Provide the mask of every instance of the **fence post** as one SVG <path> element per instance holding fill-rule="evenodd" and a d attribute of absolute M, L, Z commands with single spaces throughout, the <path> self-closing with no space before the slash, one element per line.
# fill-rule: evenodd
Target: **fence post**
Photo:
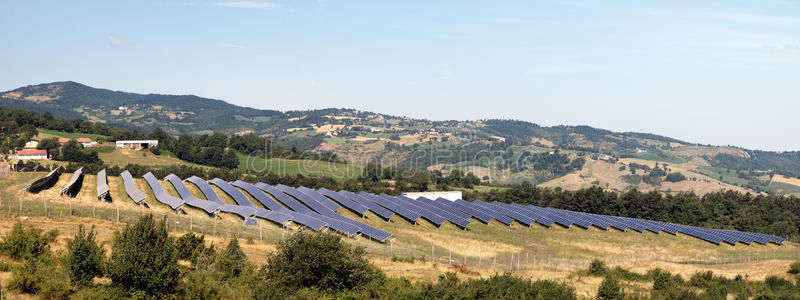
<path fill-rule="evenodd" d="M 510 258 L 509 270 L 512 272 L 513 272 L 513 259 L 514 255 L 512 252 Z"/>
<path fill-rule="evenodd" d="M 493 271 L 496 270 L 496 262 L 497 254 L 494 255 L 493 264 Z"/>
<path fill-rule="evenodd" d="M 193 232 L 193 216 L 194 215 L 190 214 L 190 230 L 188 231 Z"/>
<path fill-rule="evenodd" d="M 118 202 L 115 202 L 116 206 L 117 219 L 116 222 L 118 223 L 120 222 L 120 218 L 119 209 Z"/>
<path fill-rule="evenodd" d="M 482 267 L 482 259 L 483 249 L 481 246 L 479 253 L 479 264 L 478 266 L 479 268 Z"/>
<path fill-rule="evenodd" d="M 450 249 L 448 249 L 449 253 L 448 260 L 448 264 L 451 264 L 452 262 L 452 250 Z"/>
<path fill-rule="evenodd" d="M 411 243 L 411 254 L 412 262 L 415 258 L 414 245 L 414 241 L 412 238 Z"/>
<path fill-rule="evenodd" d="M 432 242 L 431 245 L 431 262 L 434 263 L 435 263 L 435 243 Z"/>
<path fill-rule="evenodd" d="M 390 253 L 394 259 L 393 244 L 393 240 L 390 240 Z"/>
<path fill-rule="evenodd" d="M 260 240 L 263 241 L 263 232 L 261 224 L 261 222 L 258 223 L 259 229 Z"/>

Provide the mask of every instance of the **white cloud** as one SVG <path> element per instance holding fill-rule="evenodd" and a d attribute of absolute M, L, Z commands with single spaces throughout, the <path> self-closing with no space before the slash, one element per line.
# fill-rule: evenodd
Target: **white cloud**
<path fill-rule="evenodd" d="M 783 47 L 784 50 L 795 51 L 800 52 L 800 44 L 785 44 Z"/>
<path fill-rule="evenodd" d="M 129 40 L 128 39 L 116 37 L 111 35 L 107 35 L 106 37 L 108 42 L 110 46 L 115 48 L 119 48 L 127 44 L 129 44 Z"/>
<path fill-rule="evenodd" d="M 448 70 L 444 70 L 440 72 L 441 79 L 442 78 L 448 80 L 453 78 L 454 74 L 452 71 Z"/>
<path fill-rule="evenodd" d="M 260 9 L 273 9 L 278 8 L 281 6 L 273 2 L 253 1 L 240 1 L 236 2 L 219 2 L 211 3 L 208 5 L 216 6 L 237 8 Z"/>
<path fill-rule="evenodd" d="M 222 46 L 230 48 L 239 49 L 243 49 L 252 50 L 253 48 L 247 46 L 235 44 L 229 44 L 225 43 L 227 44 L 222 44 Z"/>

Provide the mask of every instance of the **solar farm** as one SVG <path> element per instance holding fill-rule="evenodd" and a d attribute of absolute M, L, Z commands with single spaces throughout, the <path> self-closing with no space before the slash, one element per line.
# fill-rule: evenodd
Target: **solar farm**
<path fill-rule="evenodd" d="M 366 221 L 367 215 L 374 215 L 384 222 L 405 222 L 416 225 L 426 223 L 438 228 L 451 225 L 464 230 L 470 230 L 470 224 L 477 223 L 487 224 L 498 223 L 504 226 L 520 226 L 524 227 L 597 229 L 604 231 L 665 233 L 671 235 L 684 234 L 715 245 L 727 244 L 732 245 L 774 244 L 783 245 L 785 238 L 758 233 L 714 229 L 623 217 L 600 215 L 527 205 L 493 202 L 419 198 L 413 199 L 403 196 L 378 195 L 362 192 L 334 191 L 323 188 L 316 190 L 301 186 L 296 188 L 278 184 L 274 186 L 260 182 L 250 183 L 238 180 L 230 182 L 217 178 L 207 180 L 194 176 L 182 179 L 172 173 L 159 180 L 150 172 L 142 176 L 153 196 L 151 200 L 148 194 L 135 184 L 134 179 L 127 170 L 121 174 L 125 194 L 137 205 L 147 206 L 154 202 L 161 203 L 177 213 L 189 208 L 200 210 L 213 219 L 222 214 L 229 214 L 241 219 L 244 225 L 256 226 L 261 222 L 271 223 L 284 228 L 294 226 L 314 231 L 332 231 L 348 237 L 364 237 L 382 244 L 392 240 L 395 234 L 380 228 L 380 223 Z M 54 180 L 63 169 L 57 169 L 27 185 L 24 191 L 33 192 L 52 187 Z M 67 184 L 61 188 L 61 196 L 74 197 L 82 182 L 83 169 L 78 169 L 71 176 Z M 107 199 L 110 191 L 105 169 L 97 174 L 97 199 Z M 192 194 L 189 185 L 201 191 L 202 195 Z M 176 191 L 178 195 L 172 195 L 165 190 L 166 185 Z M 236 203 L 222 201 L 223 197 Z"/>

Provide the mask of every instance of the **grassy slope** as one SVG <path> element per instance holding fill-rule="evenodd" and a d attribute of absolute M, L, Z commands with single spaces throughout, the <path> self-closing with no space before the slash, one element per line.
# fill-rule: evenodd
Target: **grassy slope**
<path fill-rule="evenodd" d="M 76 133 L 72 133 L 52 130 L 44 129 L 37 129 L 39 133 L 38 138 L 60 137 L 69 138 L 71 139 L 84 138 L 84 137 L 89 138 L 94 141 L 96 141 L 99 139 L 107 139 L 110 137 L 96 134 Z"/>
<path fill-rule="evenodd" d="M 345 180 L 354 178 L 358 176 L 362 173 L 361 167 L 351 164 L 327 162 L 328 161 L 306 160 L 266 159 L 254 156 L 240 155 L 239 156 L 240 160 L 239 169 L 245 170 L 260 171 L 267 170 L 273 173 L 285 175 L 294 175 L 301 174 L 307 176 L 325 176 L 332 177 L 338 180 Z"/>
<path fill-rule="evenodd" d="M 447 270 L 447 260 L 462 264 L 466 256 L 467 265 L 485 275 L 508 269 L 511 258 L 522 267 L 521 275 L 542 278 L 562 279 L 578 287 L 580 292 L 589 295 L 597 288 L 600 280 L 575 278 L 573 270 L 585 267 L 591 259 L 600 258 L 614 265 L 621 265 L 641 272 L 654 267 L 660 267 L 681 274 L 686 278 L 696 271 L 709 270 L 731 277 L 737 274 L 746 274 L 755 279 L 763 278 L 767 275 L 783 276 L 789 261 L 784 259 L 762 260 L 747 263 L 747 257 L 779 256 L 796 258 L 800 252 L 796 244 L 778 245 L 725 245 L 717 246 L 683 235 L 609 231 L 596 229 L 525 227 L 517 223 L 509 227 L 495 222 L 485 224 L 475 221 L 465 231 L 447 223 L 438 228 L 423 220 L 416 225 L 395 217 L 388 223 L 369 212 L 364 219 L 346 211 L 340 211 L 344 215 L 393 233 L 396 240 L 383 245 L 363 238 L 346 240 L 351 243 L 366 247 L 371 260 L 391 276 L 406 276 L 413 280 L 434 280 L 438 274 Z M 24 215 L 31 216 L 24 222 L 48 229 L 58 228 L 62 234 L 54 248 L 62 249 L 79 224 L 92 224 L 98 226 L 101 240 L 110 242 L 114 232 L 124 228 L 124 223 L 133 221 L 143 212 L 166 218 L 175 235 L 188 231 L 190 225 L 194 231 L 209 234 L 208 240 L 218 245 L 224 243 L 225 239 L 238 236 L 248 257 L 256 263 L 263 263 L 267 251 L 273 251 L 279 238 L 298 230 L 299 226 L 291 225 L 289 231 L 269 222 L 261 222 L 261 227 L 244 227 L 239 216 L 224 214 L 216 223 L 204 211 L 186 207 L 186 214 L 176 214 L 166 206 L 154 200 L 149 186 L 141 179 L 136 179 L 137 187 L 151 196 L 146 200 L 150 208 L 137 207 L 123 192 L 121 178 L 109 177 L 113 203 L 101 203 L 94 200 L 95 176 L 85 175 L 82 189 L 74 199 L 59 197 L 59 190 L 69 181 L 69 176 L 62 176 L 55 186 L 36 195 L 25 195 L 18 193 L 22 186 L 45 173 L 14 173 L 12 177 L 3 179 L 0 234 L 8 232 L 16 219 L 8 217 L 8 207 L 15 216 L 19 198 L 23 199 Z M 393 262 L 389 259 L 392 252 L 399 257 L 409 257 L 413 253 L 415 257 L 424 259 L 415 263 Z M 736 258 L 740 262 L 717 265 L 697 262 L 698 260 L 723 259 Z M 170 183 L 161 181 L 162 185 L 169 194 L 177 195 Z M 43 207 L 46 200 L 51 218 L 43 218 Z M 194 194 L 202 199 L 202 194 L 191 184 L 187 184 Z M 8 274 L 0 274 L 3 285 L 7 283 Z M 122 223 L 115 224 L 117 207 Z M 67 217 L 71 203 L 75 217 Z M 218 190 L 223 201 L 234 203 Z M 432 245 L 436 264 L 430 263 Z"/>

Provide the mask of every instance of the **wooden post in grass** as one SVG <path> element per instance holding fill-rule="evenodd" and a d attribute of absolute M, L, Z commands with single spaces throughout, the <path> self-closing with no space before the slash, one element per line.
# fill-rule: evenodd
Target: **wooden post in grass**
<path fill-rule="evenodd" d="M 193 232 L 193 215 L 190 214 L 190 230 L 188 231 Z"/>
<path fill-rule="evenodd" d="M 97 217 L 95 215 L 95 211 L 96 203 L 93 202 L 93 205 L 92 216 L 93 218 Z"/>
<path fill-rule="evenodd" d="M 412 262 L 415 258 L 414 245 L 414 241 L 412 238 L 411 243 L 411 256 Z"/>
<path fill-rule="evenodd" d="M 116 222 L 119 223 L 120 221 L 119 207 L 118 202 L 115 201 L 116 214 L 117 214 Z"/>
<path fill-rule="evenodd" d="M 217 228 L 216 230 L 217 224 L 217 217 L 214 217 L 214 235 L 218 234 L 217 233 Z"/>
<path fill-rule="evenodd" d="M 259 229 L 260 241 L 263 241 L 263 233 L 262 229 L 261 222 L 258 222 Z"/>
<path fill-rule="evenodd" d="M 528 268 L 529 262 L 529 252 L 526 252 L 526 268 Z"/>
<path fill-rule="evenodd" d="M 483 249 L 481 246 L 479 253 L 479 263 L 478 267 L 480 268 L 482 265 L 482 257 Z"/>
<path fill-rule="evenodd" d="M 493 260 L 493 268 L 492 266 L 493 271 L 496 270 L 496 262 L 497 254 L 495 254 Z"/>
<path fill-rule="evenodd" d="M 514 255 L 512 252 L 510 258 L 509 270 L 512 272 L 513 272 L 513 259 Z"/>
<path fill-rule="evenodd" d="M 432 243 L 431 246 L 431 262 L 434 263 L 435 263 L 435 243 Z"/>
<path fill-rule="evenodd" d="M 452 262 L 452 250 L 450 249 L 448 249 L 449 253 L 448 260 L 448 264 L 451 264 Z"/>
<path fill-rule="evenodd" d="M 44 212 L 44 216 L 46 219 L 47 215 L 47 203 L 46 199 L 48 198 L 43 198 Z"/>

